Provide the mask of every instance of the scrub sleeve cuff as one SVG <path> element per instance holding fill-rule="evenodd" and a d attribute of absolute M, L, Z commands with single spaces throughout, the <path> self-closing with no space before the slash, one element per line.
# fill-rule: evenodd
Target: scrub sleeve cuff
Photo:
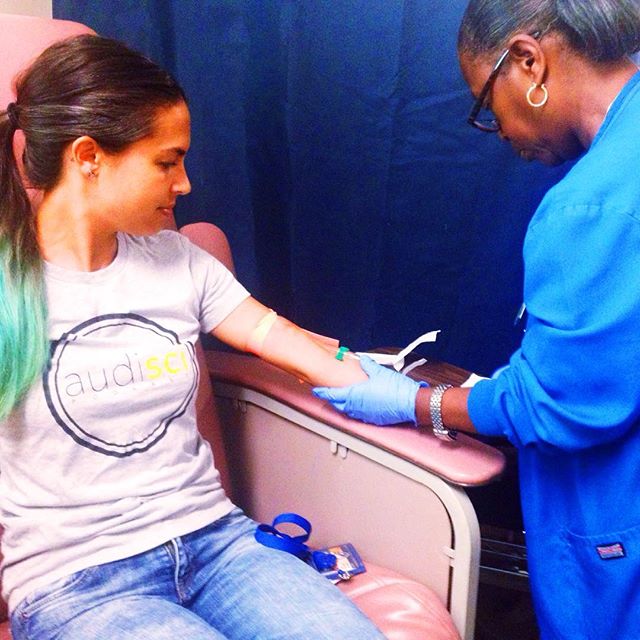
<path fill-rule="evenodd" d="M 478 433 L 488 436 L 504 437 L 506 435 L 503 426 L 496 420 L 495 397 L 498 392 L 498 385 L 495 380 L 481 380 L 472 388 L 469 395 L 467 404 L 469 416 Z"/>

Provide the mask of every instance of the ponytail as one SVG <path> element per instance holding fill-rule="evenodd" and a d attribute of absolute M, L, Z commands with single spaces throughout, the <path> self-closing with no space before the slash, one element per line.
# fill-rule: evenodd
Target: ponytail
<path fill-rule="evenodd" d="M 30 202 L 22 182 L 13 150 L 13 139 L 17 124 L 5 113 L 0 119 L 0 352 L 0 420 L 5 418 L 21 400 L 26 392 L 42 373 L 48 358 L 47 322 L 46 303 L 42 263 L 38 250 L 34 218 Z"/>

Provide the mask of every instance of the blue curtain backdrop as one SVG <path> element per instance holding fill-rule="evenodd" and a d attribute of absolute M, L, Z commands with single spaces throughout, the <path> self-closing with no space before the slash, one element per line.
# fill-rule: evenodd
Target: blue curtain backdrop
<path fill-rule="evenodd" d="M 521 162 L 497 137 L 473 130 L 464 122 L 472 101 L 458 69 L 454 40 L 466 0 L 109 0 L 53 0 L 54 16 L 85 22 L 101 34 L 116 37 L 145 52 L 172 71 L 189 95 L 193 124 L 193 144 L 187 160 L 194 191 L 178 206 L 179 223 L 208 219 L 222 227 L 230 238 L 240 279 L 263 301 L 307 328 L 335 336 L 356 350 L 382 345 L 402 346 L 426 330 L 442 329 L 439 341 L 421 352 L 485 374 L 504 363 L 521 339 L 521 330 L 512 324 L 522 296 L 521 250 L 526 224 L 545 191 L 563 172 Z"/>

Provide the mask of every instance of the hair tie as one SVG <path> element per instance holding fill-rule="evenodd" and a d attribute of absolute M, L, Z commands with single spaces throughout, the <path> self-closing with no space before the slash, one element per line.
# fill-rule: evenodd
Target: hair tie
<path fill-rule="evenodd" d="M 12 102 L 7 105 L 6 114 L 10 123 L 14 129 L 20 129 L 18 118 L 18 105 L 14 102 Z"/>

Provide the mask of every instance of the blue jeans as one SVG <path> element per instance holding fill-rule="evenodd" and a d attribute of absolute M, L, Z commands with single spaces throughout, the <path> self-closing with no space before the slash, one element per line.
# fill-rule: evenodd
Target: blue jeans
<path fill-rule="evenodd" d="M 371 622 L 329 581 L 295 556 L 259 545 L 253 537 L 256 524 L 236 508 L 228 515 L 202 529 L 175 539 L 147 552 L 125 559 L 81 570 L 31 594 L 21 602 L 11 615 L 11 627 L 14 640 L 187 640 L 247 639 L 360 640 L 385 638 Z"/>

